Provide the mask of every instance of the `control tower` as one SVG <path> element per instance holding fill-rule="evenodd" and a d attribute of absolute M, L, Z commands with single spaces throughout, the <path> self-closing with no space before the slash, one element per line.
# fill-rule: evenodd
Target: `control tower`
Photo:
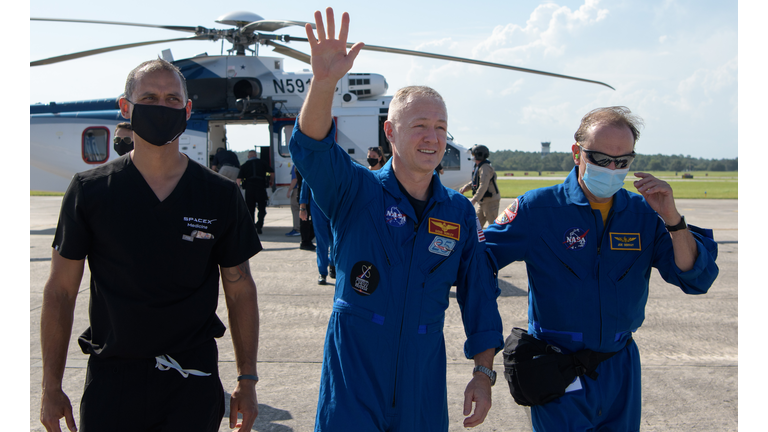
<path fill-rule="evenodd" d="M 551 142 L 541 142 L 541 156 L 544 156 L 549 154 L 550 152 L 550 146 Z"/>

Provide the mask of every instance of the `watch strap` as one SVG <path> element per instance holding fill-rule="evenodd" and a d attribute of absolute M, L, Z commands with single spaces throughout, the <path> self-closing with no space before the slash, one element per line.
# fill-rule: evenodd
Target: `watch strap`
<path fill-rule="evenodd" d="M 673 232 L 688 228 L 685 219 L 683 215 L 681 215 L 681 219 L 679 223 L 673 226 L 667 225 L 665 223 L 665 228 L 666 228 L 668 232 Z"/>
<path fill-rule="evenodd" d="M 488 376 L 491 381 L 491 385 L 492 387 L 495 383 L 497 374 L 496 373 L 496 372 L 481 365 L 476 365 L 473 370 L 473 374 L 476 372 L 481 372 Z"/>

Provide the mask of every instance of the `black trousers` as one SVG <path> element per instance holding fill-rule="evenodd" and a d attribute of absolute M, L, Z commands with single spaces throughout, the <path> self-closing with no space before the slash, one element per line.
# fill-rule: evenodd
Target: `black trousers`
<path fill-rule="evenodd" d="M 218 352 L 214 339 L 201 346 L 182 352 L 168 354 L 185 369 L 193 369 L 212 374 L 208 376 L 189 375 L 186 379 L 176 369 L 162 370 L 155 367 L 156 359 L 135 359 L 117 358 L 99 359 L 93 356 L 89 359 L 85 385 L 80 407 L 79 432 L 124 431 L 160 432 L 181 431 L 196 431 L 215 432 L 219 430 L 225 410 L 224 392 L 218 373 Z"/>
<path fill-rule="evenodd" d="M 249 187 L 246 181 L 245 194 L 246 204 L 248 209 L 254 220 L 257 229 L 261 229 L 263 227 L 266 214 L 267 214 L 266 209 L 268 198 L 268 196 L 265 188 L 254 186 Z M 256 208 L 258 208 L 258 214 L 255 213 Z"/>

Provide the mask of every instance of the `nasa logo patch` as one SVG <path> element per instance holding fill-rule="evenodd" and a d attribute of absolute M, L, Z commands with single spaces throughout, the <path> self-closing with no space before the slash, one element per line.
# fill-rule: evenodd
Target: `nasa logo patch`
<path fill-rule="evenodd" d="M 590 230 L 584 231 L 579 228 L 575 227 L 567 230 L 564 235 L 564 239 L 563 243 L 568 250 L 576 250 L 583 249 L 586 244 L 586 236 L 589 231 Z"/>
<path fill-rule="evenodd" d="M 353 266 L 349 274 L 350 276 L 349 280 L 352 287 L 358 294 L 365 296 L 369 296 L 375 291 L 378 286 L 380 277 L 379 273 L 372 263 L 365 261 L 360 261 Z"/>
<path fill-rule="evenodd" d="M 390 206 L 387 210 L 385 214 L 385 219 L 387 224 L 394 227 L 401 227 L 405 225 L 406 221 L 406 215 L 399 210 L 396 206 Z"/>

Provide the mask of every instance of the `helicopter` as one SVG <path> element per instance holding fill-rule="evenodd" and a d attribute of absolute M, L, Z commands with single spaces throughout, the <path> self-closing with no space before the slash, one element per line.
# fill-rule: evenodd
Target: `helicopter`
<path fill-rule="evenodd" d="M 215 29 L 198 26 L 162 25 L 109 21 L 45 18 L 30 18 L 31 21 L 41 21 L 157 28 L 172 31 L 188 33 L 186 37 L 147 41 L 100 48 L 33 61 L 29 65 L 37 67 L 135 47 L 180 41 L 222 41 L 222 55 L 204 54 L 176 61 L 169 49 L 163 51 L 161 57 L 177 66 L 186 79 L 188 93 L 192 103 L 192 114 L 180 139 L 180 150 L 191 159 L 209 167 L 218 147 L 227 147 L 227 126 L 244 125 L 263 125 L 268 131 L 268 145 L 256 147 L 260 157 L 274 169 L 275 181 L 269 193 L 269 206 L 289 204 L 286 192 L 290 184 L 291 163 L 288 145 L 295 121 L 310 85 L 312 74 L 309 69 L 293 72 L 284 70 L 284 57 L 259 54 L 260 47 L 271 48 L 274 53 L 309 64 L 311 56 L 285 44 L 309 42 L 306 38 L 274 33 L 286 27 L 305 26 L 307 22 L 288 20 L 268 20 L 252 12 L 236 11 L 221 16 L 215 21 L 229 28 Z M 75 173 L 106 163 L 119 157 L 112 148 L 112 135 L 116 125 L 124 121 L 118 109 L 118 97 L 94 100 L 30 105 L 30 186 L 32 190 L 65 191 Z M 392 149 L 382 131 L 391 99 L 385 77 L 379 74 L 349 72 L 337 85 L 332 111 L 337 127 L 337 142 L 355 162 L 366 165 L 367 148 L 380 146 L 388 158 Z M 465 156 L 469 151 L 449 134 L 442 165 L 441 183 L 456 190 L 468 181 L 474 163 Z M 599 81 L 472 59 L 366 44 L 364 50 L 452 61 L 578 81 L 612 87 Z M 225 41 L 232 45 L 224 55 L 223 46 Z"/>

